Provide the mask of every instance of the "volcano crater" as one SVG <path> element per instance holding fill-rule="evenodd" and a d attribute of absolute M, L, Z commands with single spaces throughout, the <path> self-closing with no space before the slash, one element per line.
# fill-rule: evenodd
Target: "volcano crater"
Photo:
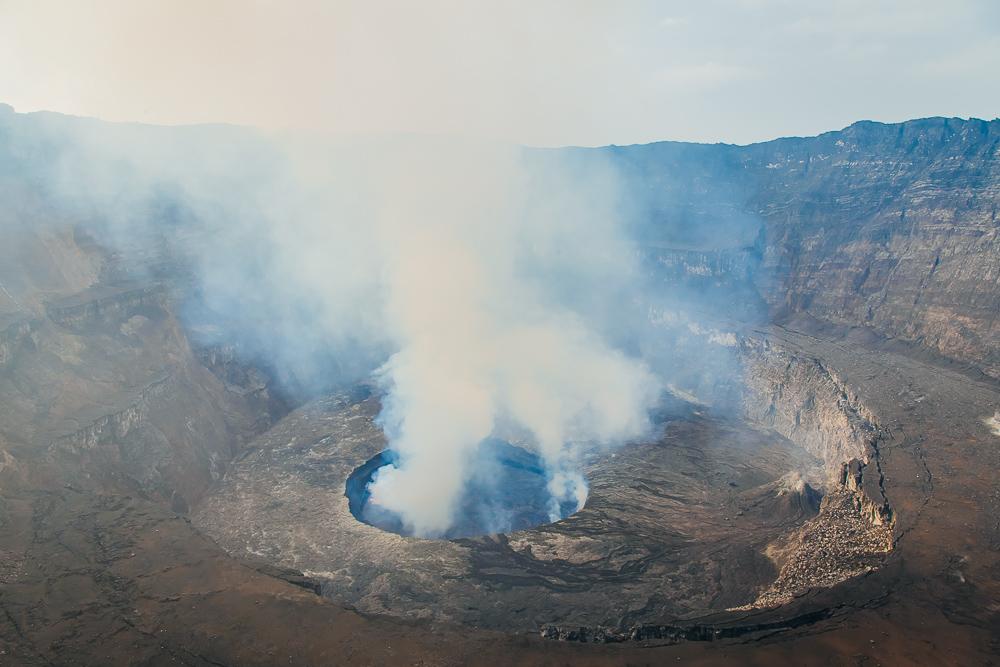
<path fill-rule="evenodd" d="M 474 472 L 461 491 L 453 517 L 453 523 L 446 531 L 432 536 L 443 540 L 519 531 L 553 522 L 569 516 L 581 508 L 583 504 L 575 498 L 563 499 L 554 498 L 549 489 L 550 476 L 542 458 L 536 453 L 496 438 L 489 438 L 480 443 L 472 467 Z M 400 458 L 393 450 L 383 450 L 353 471 L 346 481 L 345 492 L 351 513 L 357 520 L 395 534 L 413 536 L 413 531 L 399 514 L 379 504 L 373 496 L 371 487 L 380 472 L 398 467 Z"/>
<path fill-rule="evenodd" d="M 361 400 L 344 393 L 316 400 L 291 414 L 255 442 L 251 451 L 234 465 L 193 514 L 194 523 L 235 556 L 297 569 L 322 584 L 323 595 L 367 613 L 462 624 L 508 631 L 535 631 L 548 625 L 626 628 L 639 624 L 696 617 L 750 605 L 779 578 L 782 557 L 771 546 L 794 542 L 798 530 L 821 516 L 817 488 L 803 480 L 822 463 L 803 448 L 777 433 L 736 418 L 725 418 L 682 401 L 659 415 L 656 437 L 612 450 L 596 448 L 584 452 L 580 468 L 591 486 L 585 507 L 556 522 L 488 534 L 473 520 L 470 531 L 479 535 L 436 540 L 408 537 L 363 521 L 364 493 L 372 472 L 386 463 L 386 440 L 375 420 L 381 406 L 376 396 Z M 527 452 L 506 444 L 503 450 L 525 458 Z M 531 472 L 537 488 L 544 476 Z"/>

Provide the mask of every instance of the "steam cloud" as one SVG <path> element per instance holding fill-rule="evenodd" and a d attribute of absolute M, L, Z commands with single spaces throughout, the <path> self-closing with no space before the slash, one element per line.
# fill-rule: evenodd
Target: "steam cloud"
<path fill-rule="evenodd" d="M 587 447 L 616 445 L 648 434 L 650 410 L 663 390 L 723 409 L 736 370 L 735 344 L 725 319 L 737 309 L 755 309 L 752 286 L 759 222 L 750 216 L 718 217 L 700 200 L 731 196 L 687 184 L 700 173 L 650 171 L 659 150 L 528 149 L 445 138 L 385 137 L 329 142 L 314 137 L 278 136 L 223 125 L 168 128 L 109 124 L 49 114 L 19 115 L 0 109 L 0 143 L 9 157 L 0 176 L 5 188 L 21 188 L 47 204 L 52 214 L 21 229 L 4 230 L 15 258 L 18 237 L 76 225 L 124 258 L 105 280 L 144 277 L 182 285 L 182 316 L 196 344 L 237 343 L 245 356 L 274 370 L 285 389 L 310 395 L 373 378 L 383 391 L 380 421 L 398 462 L 377 472 L 371 489 L 374 502 L 398 513 L 412 534 L 434 536 L 447 532 L 464 484 L 483 472 L 480 442 L 494 436 L 536 451 L 546 464 L 553 519 L 568 505 L 581 506 L 587 492 L 579 461 Z M 746 263 L 747 282 L 730 283 L 718 278 L 708 263 L 736 243 L 735 258 Z M 668 255 L 650 254 L 650 248 L 685 248 Z"/>
<path fill-rule="evenodd" d="M 137 248 L 189 263 L 194 285 L 185 315 L 193 335 L 240 340 L 247 350 L 311 391 L 373 375 L 385 393 L 380 421 L 399 462 L 380 471 L 371 488 L 374 501 L 398 513 L 413 535 L 435 536 L 446 532 L 465 482 L 472 477 L 479 443 L 492 435 L 536 450 L 546 463 L 553 519 L 566 501 L 582 506 L 587 487 L 578 467 L 579 445 L 610 445 L 643 435 L 649 427 L 647 413 L 661 392 L 660 382 L 641 360 L 623 352 L 622 326 L 640 273 L 614 168 L 602 161 L 556 152 L 442 139 L 391 138 L 332 144 L 220 127 L 168 129 L 111 125 L 44 114 L 22 118 L 36 133 L 9 133 L 10 137 L 36 136 L 37 143 L 13 147 L 55 201 L 126 257 Z M 133 274 L 152 270 L 153 262 L 130 267 Z"/>
<path fill-rule="evenodd" d="M 612 348 L 601 336 L 600 324 L 562 302 L 554 287 L 590 290 L 593 304 L 604 298 L 602 280 L 617 283 L 609 273 L 629 274 L 634 253 L 624 238 L 613 209 L 612 189 L 606 172 L 571 184 L 560 171 L 527 168 L 514 152 L 479 146 L 446 152 L 428 166 L 425 152 L 401 156 L 380 184 L 375 225 L 384 260 L 385 320 L 397 350 L 379 372 L 388 397 L 381 420 L 393 448 L 401 455 L 398 467 L 383 467 L 372 486 L 373 501 L 400 514 L 416 535 L 440 535 L 451 525 L 454 505 L 469 474 L 468 466 L 480 441 L 502 429 L 523 431 L 530 445 L 537 447 L 549 468 L 554 520 L 561 500 L 575 500 L 578 508 L 586 498 L 586 484 L 575 465 L 574 442 L 616 443 L 645 433 L 648 410 L 659 394 L 659 383 L 643 364 Z M 572 266 L 569 276 L 551 272 L 559 264 Z"/>

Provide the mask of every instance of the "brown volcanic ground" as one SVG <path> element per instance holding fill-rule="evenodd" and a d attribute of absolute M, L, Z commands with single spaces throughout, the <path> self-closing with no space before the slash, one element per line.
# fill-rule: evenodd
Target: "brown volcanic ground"
<path fill-rule="evenodd" d="M 755 431 L 740 423 L 716 422 L 686 410 L 667 423 L 659 440 L 589 455 L 583 465 L 592 488 L 585 508 L 558 523 L 504 535 L 446 541 L 404 538 L 358 522 L 349 510 L 344 490 L 348 474 L 386 446 L 384 438 L 372 421 L 379 408 L 374 398 L 355 403 L 335 398 L 316 402 L 294 413 L 249 446 L 253 451 L 240 459 L 192 515 L 192 522 L 232 553 L 295 568 L 322 583 L 325 595 L 366 613 L 455 622 L 500 630 L 534 633 L 547 624 L 622 628 L 648 622 L 720 611 L 749 602 L 777 576 L 773 563 L 763 554 L 768 545 L 817 513 L 820 500 L 782 477 L 816 468 L 819 461 L 778 434 Z"/>
<path fill-rule="evenodd" d="M 932 119 L 892 126 L 862 123 L 837 133 L 743 147 L 666 144 L 613 150 L 634 169 L 637 187 L 664 193 L 653 214 L 682 209 L 697 222 L 723 209 L 761 216 L 764 232 L 741 247 L 714 248 L 649 238 L 649 253 L 683 277 L 756 282 L 758 298 L 773 307 L 785 327 L 742 328 L 739 345 L 748 390 L 740 418 L 688 411 L 666 421 L 663 438 L 591 460 L 592 497 L 584 511 L 564 522 L 502 538 L 429 543 L 390 536 L 345 517 L 340 478 L 380 446 L 370 427 L 371 402 L 326 398 L 288 412 L 267 375 L 241 362 L 232 347 L 193 349 L 175 314 L 174 290 L 184 277 L 160 266 L 158 282 L 122 282 L 129 256 L 114 256 L 91 240 L 81 220 L 63 218 L 19 168 L 13 140 L 33 130 L 30 118 L 0 111 L 3 146 L 4 236 L 0 256 L 0 665 L 528 664 L 992 664 L 1000 654 L 1000 435 L 993 419 L 1000 406 L 996 367 L 999 288 L 997 122 Z M 777 479 L 820 460 L 824 503 L 815 517 L 801 494 L 780 494 Z M 858 552 L 859 537 L 889 535 L 890 553 Z M 601 625 L 606 636 L 627 641 L 595 645 Z M 437 601 L 424 598 L 442 585 L 450 592 Z M 218 544 L 192 524 L 190 516 L 219 539 Z"/>

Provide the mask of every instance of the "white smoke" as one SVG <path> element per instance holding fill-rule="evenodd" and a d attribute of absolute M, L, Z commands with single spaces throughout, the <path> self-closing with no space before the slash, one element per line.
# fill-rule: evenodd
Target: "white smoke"
<path fill-rule="evenodd" d="M 448 529 L 464 486 L 474 475 L 476 448 L 493 434 L 535 449 L 547 466 L 552 518 L 558 518 L 561 504 L 582 505 L 588 491 L 579 467 L 580 445 L 610 445 L 642 436 L 649 427 L 647 415 L 662 387 L 643 362 L 619 350 L 641 274 L 616 173 L 594 153 L 527 150 L 458 140 L 398 138 L 332 145 L 264 136 L 232 128 L 144 128 L 47 117 L 12 119 L 37 132 L 56 157 L 29 164 L 58 199 L 110 244 L 143 257 L 161 245 L 190 262 L 203 316 L 245 340 L 272 365 L 315 387 L 373 372 L 384 390 L 381 422 L 399 462 L 379 472 L 372 489 L 374 501 L 398 513 L 412 534 L 439 535 Z M 29 145 L 24 156 L 40 154 Z"/>
<path fill-rule="evenodd" d="M 448 529 L 478 444 L 505 423 L 525 431 L 549 468 L 554 518 L 558 518 L 558 503 L 573 499 L 581 507 L 586 497 L 586 484 L 574 464 L 576 442 L 616 443 L 645 433 L 648 409 L 659 394 L 659 383 L 643 364 L 613 349 L 601 336 L 601 325 L 557 300 L 566 288 L 591 291 L 590 300 L 595 305 L 608 297 L 607 286 L 630 274 L 633 253 L 614 212 L 614 180 L 604 171 L 572 184 L 562 172 L 527 167 L 515 151 L 479 146 L 451 151 L 405 155 L 381 176 L 375 225 L 384 257 L 385 321 L 398 349 L 379 371 L 387 396 L 381 422 L 400 460 L 396 467 L 381 469 L 372 486 L 372 499 L 399 514 L 415 535 L 438 535 Z M 573 276 L 553 274 L 553 267 L 573 265 Z M 545 195 L 537 199 L 538 185 L 544 185 Z"/>
<path fill-rule="evenodd" d="M 1000 436 L 1000 410 L 997 410 L 992 417 L 983 418 L 983 422 L 992 432 L 995 436 Z"/>

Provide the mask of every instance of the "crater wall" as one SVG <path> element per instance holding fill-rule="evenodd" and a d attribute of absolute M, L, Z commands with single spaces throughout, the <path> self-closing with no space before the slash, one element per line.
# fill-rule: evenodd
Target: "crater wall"
<path fill-rule="evenodd" d="M 731 276 L 738 285 L 749 285 L 770 316 L 784 322 L 806 317 L 839 326 L 863 327 L 880 336 L 910 341 L 935 353 L 974 365 L 993 377 L 1000 377 L 1000 230 L 1000 120 L 929 118 L 896 124 L 862 121 L 838 131 L 807 138 L 787 138 L 746 146 L 669 143 L 599 149 L 625 171 L 631 198 L 642 212 L 644 243 L 659 264 L 693 282 L 708 276 L 725 290 L 726 315 L 733 311 Z M 740 291 L 739 306 L 752 296 Z"/>

